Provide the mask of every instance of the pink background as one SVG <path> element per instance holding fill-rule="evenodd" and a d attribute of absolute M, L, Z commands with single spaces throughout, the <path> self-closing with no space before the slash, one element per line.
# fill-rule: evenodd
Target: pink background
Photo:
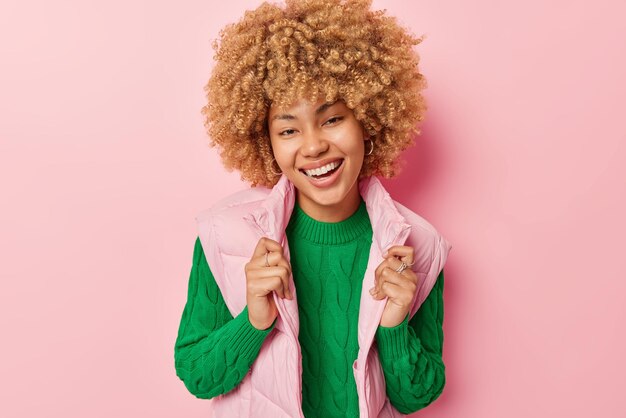
<path fill-rule="evenodd" d="M 0 4 L 0 183 L 1 207 L 0 319 L 1 323 L 0 417 L 206 417 L 209 404 L 190 395 L 174 373 L 173 347 L 185 300 L 195 234 L 194 215 L 217 199 L 244 187 L 237 174 L 223 171 L 215 150 L 208 148 L 200 113 L 212 57 L 211 43 L 221 27 L 260 3 L 256 1 L 163 1 L 8 1 Z M 620 1 L 422 1 L 377 1 L 373 3 L 395 15 L 427 40 L 419 46 L 430 108 L 419 144 L 406 155 L 408 167 L 396 181 L 385 181 L 394 197 L 427 218 L 454 245 L 446 268 L 444 360 L 447 367 L 447 385 L 440 399 L 414 416 L 431 418 L 626 417 L 623 389 L 626 366 L 624 245 L 626 197 L 626 103 L 626 31 L 623 25 L 626 8 Z"/>

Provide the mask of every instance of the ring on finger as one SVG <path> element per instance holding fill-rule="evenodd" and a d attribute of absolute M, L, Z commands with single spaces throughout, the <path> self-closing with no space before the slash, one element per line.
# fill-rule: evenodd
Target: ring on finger
<path fill-rule="evenodd" d="M 400 267 L 394 271 L 398 272 L 396 273 L 401 273 L 409 266 L 403 261 L 402 260 Z"/>

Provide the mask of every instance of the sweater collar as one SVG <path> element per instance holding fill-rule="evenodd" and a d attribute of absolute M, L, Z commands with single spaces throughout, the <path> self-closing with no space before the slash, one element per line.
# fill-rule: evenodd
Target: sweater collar
<path fill-rule="evenodd" d="M 355 212 L 345 219 L 338 222 L 323 222 L 316 220 L 307 214 L 303 210 L 296 201 L 293 212 L 286 230 L 289 236 L 296 236 L 300 239 L 302 239 L 319 244 L 338 245 L 350 242 L 371 231 L 371 224 L 367 212 L 365 203 L 362 199 L 359 205 Z"/>

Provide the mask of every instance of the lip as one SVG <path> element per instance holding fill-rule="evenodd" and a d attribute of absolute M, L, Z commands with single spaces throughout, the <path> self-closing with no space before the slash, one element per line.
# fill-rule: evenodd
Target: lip
<path fill-rule="evenodd" d="M 331 176 L 319 179 L 316 179 L 312 177 L 307 176 L 304 172 L 300 171 L 301 174 L 306 177 L 309 182 L 316 187 L 321 188 L 326 188 L 332 186 L 336 182 L 343 171 L 345 164 L 345 160 L 341 158 L 341 164 Z M 328 162 L 336 161 L 336 159 L 332 160 L 328 160 Z M 326 163 L 321 165 L 328 164 Z"/>
<path fill-rule="evenodd" d="M 318 168 L 326 165 L 332 162 L 337 161 L 343 160 L 344 159 L 340 157 L 337 157 L 333 158 L 328 158 L 317 161 L 303 166 L 299 167 L 299 170 L 306 170 Z"/>

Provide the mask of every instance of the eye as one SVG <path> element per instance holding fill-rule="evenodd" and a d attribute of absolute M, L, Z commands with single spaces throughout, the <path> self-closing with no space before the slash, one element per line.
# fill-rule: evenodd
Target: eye
<path fill-rule="evenodd" d="M 279 132 L 279 135 L 282 136 L 289 136 L 294 134 L 295 132 L 295 130 L 293 129 L 286 129 L 284 130 Z"/>
<path fill-rule="evenodd" d="M 334 116 L 330 118 L 324 123 L 327 124 L 334 124 L 342 120 L 344 118 L 340 116 Z"/>

